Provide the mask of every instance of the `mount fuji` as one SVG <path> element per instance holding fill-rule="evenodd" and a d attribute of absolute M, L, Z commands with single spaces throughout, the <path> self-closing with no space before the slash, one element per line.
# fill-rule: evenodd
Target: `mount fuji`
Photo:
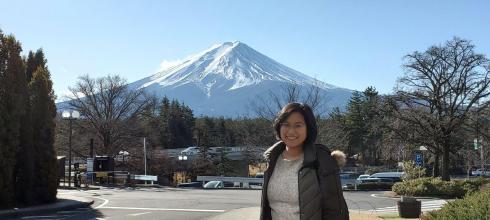
<path fill-rule="evenodd" d="M 147 93 L 154 94 L 158 97 L 166 96 L 170 99 L 176 99 L 186 104 L 194 111 L 195 115 L 222 116 L 228 117 L 247 116 L 253 117 L 254 113 L 249 107 L 251 103 L 259 97 L 266 98 L 272 91 L 277 93 L 284 92 L 283 88 L 293 84 L 299 87 L 299 91 L 305 91 L 307 87 L 315 86 L 319 88 L 319 93 L 324 101 L 328 111 L 335 107 L 345 107 L 353 91 L 322 82 L 302 73 L 292 69 L 264 55 L 241 42 L 235 41 L 215 45 L 208 49 L 192 56 L 180 62 L 173 63 L 155 74 L 129 84 L 130 89 L 144 89 Z"/>

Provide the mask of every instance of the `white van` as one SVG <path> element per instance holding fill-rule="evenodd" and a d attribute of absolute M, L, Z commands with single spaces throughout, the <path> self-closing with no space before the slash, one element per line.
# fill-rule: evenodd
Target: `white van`
<path fill-rule="evenodd" d="M 368 179 L 370 178 L 374 178 L 389 179 L 393 180 L 393 182 L 400 182 L 402 177 L 405 173 L 403 172 L 381 172 L 379 173 L 375 173 L 369 176 Z"/>

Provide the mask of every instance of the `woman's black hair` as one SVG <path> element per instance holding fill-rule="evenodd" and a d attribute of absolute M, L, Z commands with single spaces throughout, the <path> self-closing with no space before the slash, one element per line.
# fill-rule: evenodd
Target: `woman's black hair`
<path fill-rule="evenodd" d="M 306 124 L 307 130 L 307 135 L 306 139 L 304 143 L 306 145 L 314 144 L 316 140 L 317 136 L 318 129 L 316 124 L 316 120 L 312 110 L 307 104 L 298 103 L 296 102 L 292 102 L 283 107 L 281 111 L 278 114 L 273 124 L 276 135 L 277 138 L 281 139 L 280 133 L 281 123 L 287 120 L 290 115 L 294 112 L 300 113 L 304 118 Z"/>

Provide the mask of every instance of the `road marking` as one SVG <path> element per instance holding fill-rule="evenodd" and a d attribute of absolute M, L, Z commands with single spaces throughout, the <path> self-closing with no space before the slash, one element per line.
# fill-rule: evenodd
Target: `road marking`
<path fill-rule="evenodd" d="M 141 213 L 129 214 L 129 216 L 137 216 L 147 214 L 152 212 L 143 212 L 145 213 Z"/>
<path fill-rule="evenodd" d="M 222 213 L 226 211 L 224 210 L 216 210 L 198 209 L 177 209 L 159 208 L 148 208 L 130 207 L 99 207 L 102 209 L 118 209 L 135 210 L 139 210 L 158 211 L 174 211 L 193 212 L 207 212 Z"/>
<path fill-rule="evenodd" d="M 44 218 L 55 218 L 60 216 L 55 215 L 51 215 L 49 216 L 30 216 L 22 217 L 22 219 L 29 219 Z"/>
<path fill-rule="evenodd" d="M 421 210 L 424 211 L 429 211 L 436 210 L 441 208 L 449 201 L 443 200 L 433 200 L 429 201 L 422 201 L 421 206 Z M 390 207 L 375 208 L 377 209 L 362 210 L 360 211 L 377 212 L 398 212 L 398 207 L 396 206 L 388 206 Z"/>
<path fill-rule="evenodd" d="M 102 208 L 104 206 L 109 202 L 109 200 L 102 198 L 97 198 L 95 199 L 100 199 L 105 201 L 100 205 L 94 208 L 97 209 Z"/>
<path fill-rule="evenodd" d="M 384 196 L 380 196 L 380 194 L 372 194 L 369 196 L 377 198 L 381 198 L 386 199 L 386 198 L 390 199 L 394 199 L 397 200 L 401 198 L 390 197 Z"/>

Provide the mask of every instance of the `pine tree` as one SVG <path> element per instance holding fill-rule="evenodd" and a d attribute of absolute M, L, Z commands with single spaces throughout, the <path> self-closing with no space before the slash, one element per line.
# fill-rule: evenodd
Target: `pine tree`
<path fill-rule="evenodd" d="M 45 203 L 54 202 L 56 199 L 58 180 L 58 170 L 56 157 L 56 153 L 54 147 L 54 135 L 56 111 L 54 92 L 52 88 L 52 82 L 50 78 L 50 74 L 46 67 L 38 67 L 33 76 L 32 80 L 29 85 L 31 93 L 31 97 L 30 98 L 32 109 L 33 142 L 35 147 L 34 151 L 36 156 L 34 163 L 36 168 L 34 187 L 34 203 Z"/>
<path fill-rule="evenodd" d="M 352 96 L 349 102 L 346 117 L 346 123 L 349 143 L 349 147 L 348 151 L 349 153 L 363 151 L 364 147 L 363 145 L 365 133 L 365 126 L 363 106 L 363 97 L 362 93 L 355 91 Z"/>
<path fill-rule="evenodd" d="M 34 165 L 35 155 L 33 150 L 32 137 L 32 128 L 31 111 L 29 97 L 30 96 L 29 91 L 28 84 L 33 74 L 28 72 L 27 67 L 24 72 L 25 73 L 20 74 L 18 79 L 23 82 L 20 84 L 22 92 L 18 98 L 21 101 L 24 108 L 20 120 L 21 125 L 19 139 L 20 143 L 16 155 L 17 161 L 15 169 L 16 177 L 15 189 L 16 199 L 18 203 L 26 205 L 32 204 L 31 203 L 33 196 L 34 171 Z M 26 64 L 31 63 L 34 56 L 23 61 Z M 28 52 L 31 56 L 32 51 Z"/>
<path fill-rule="evenodd" d="M 161 102 L 159 110 L 158 124 L 159 132 L 159 138 L 161 146 L 165 149 L 170 147 L 170 138 L 171 136 L 168 123 L 169 121 L 170 103 L 168 98 L 164 97 Z"/>
<path fill-rule="evenodd" d="M 24 112 L 24 108 L 22 100 L 23 88 L 25 85 L 24 71 L 22 59 L 20 55 L 21 49 L 20 43 L 12 36 L 4 36 L 0 30 L 0 168 L 0 207 L 8 207 L 14 205 L 15 199 L 14 187 L 15 183 L 15 176 L 16 152 L 20 144 L 19 135 L 20 137 L 21 117 Z"/>
<path fill-rule="evenodd" d="M 30 82 L 34 73 L 39 67 L 43 68 L 46 67 L 47 60 L 45 58 L 44 53 L 42 49 L 38 49 L 35 53 L 31 51 L 30 50 L 28 56 L 25 61 L 26 65 L 26 72 L 27 82 Z"/>

